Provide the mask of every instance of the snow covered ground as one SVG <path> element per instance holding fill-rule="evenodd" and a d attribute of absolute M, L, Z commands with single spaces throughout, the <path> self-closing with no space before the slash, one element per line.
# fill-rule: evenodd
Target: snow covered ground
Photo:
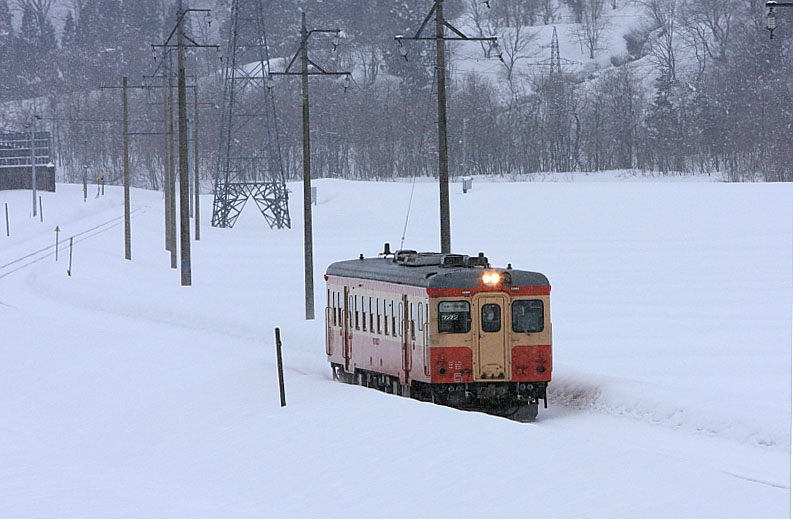
<path fill-rule="evenodd" d="M 516 516 L 617 518 L 790 517 L 791 336 L 793 185 L 701 182 L 627 182 L 612 174 L 610 182 L 578 182 L 594 176 L 558 177 L 576 182 L 485 182 L 477 179 L 468 195 L 452 185 L 452 249 L 469 255 L 483 250 L 495 264 L 541 271 L 551 279 L 555 360 L 549 407 L 533 425 L 421 403 L 331 381 L 323 349 L 324 269 L 331 261 L 380 252 L 384 241 L 398 247 L 412 184 L 320 180 L 314 216 L 317 322 L 303 321 L 302 187 L 290 184 L 293 230 L 270 231 L 254 207 L 248 207 L 232 231 L 210 228 L 211 196 L 202 197 L 202 240 L 193 246 L 193 288 L 182 288 L 163 248 L 162 194 L 133 189 L 133 262 L 124 261 L 121 189 L 83 203 L 80 186 L 59 185 L 57 194 L 43 193 L 44 223 L 30 218 L 30 192 L 0 192 L 0 209 L 8 202 L 12 236 L 0 229 L 0 500 L 3 517 L 449 517 Z M 405 248 L 437 250 L 437 184 L 416 182 Z M 7 265 L 54 242 L 56 224 L 64 238 L 89 230 L 75 238 L 72 277 L 67 276 L 68 250 L 61 246 L 59 261 L 38 255 Z M 281 326 L 285 352 L 287 408 L 279 408 L 272 332 Z"/>

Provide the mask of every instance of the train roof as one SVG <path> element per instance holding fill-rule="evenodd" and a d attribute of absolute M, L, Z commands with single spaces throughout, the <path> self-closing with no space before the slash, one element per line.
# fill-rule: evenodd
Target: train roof
<path fill-rule="evenodd" d="M 394 254 L 373 258 L 366 258 L 362 256 L 358 259 L 336 262 L 327 267 L 326 275 L 379 281 L 430 288 L 458 288 L 475 287 L 481 284 L 481 278 L 484 268 L 501 273 L 508 272 L 511 278 L 511 286 L 550 286 L 546 276 L 540 273 L 508 268 L 492 268 L 482 253 L 477 256 L 468 256 L 452 254 L 429 253 L 410 251 L 398 251 Z"/>

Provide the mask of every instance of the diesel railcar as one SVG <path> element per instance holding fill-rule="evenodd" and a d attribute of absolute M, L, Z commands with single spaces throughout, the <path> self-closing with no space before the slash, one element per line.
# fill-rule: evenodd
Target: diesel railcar
<path fill-rule="evenodd" d="M 550 283 L 543 274 L 515 269 L 510 266 L 493 269 L 482 252 L 475 256 L 418 252 L 411 250 L 390 251 L 387 243 L 384 252 L 375 257 L 336 262 L 327 268 L 326 353 L 335 379 L 444 405 L 530 420 L 536 417 L 540 399 L 547 406 L 547 388 L 552 372 L 552 327 L 550 315 Z"/>

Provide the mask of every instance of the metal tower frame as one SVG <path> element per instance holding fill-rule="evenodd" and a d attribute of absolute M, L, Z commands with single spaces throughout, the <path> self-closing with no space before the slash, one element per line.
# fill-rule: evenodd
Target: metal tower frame
<path fill-rule="evenodd" d="M 561 68 L 561 64 L 559 44 L 557 32 L 556 28 L 554 25 L 551 46 L 550 73 L 553 77 L 553 75 L 561 76 L 562 72 Z"/>
<path fill-rule="evenodd" d="M 224 79 L 223 117 L 220 130 L 220 146 L 215 180 L 212 227 L 232 228 L 248 199 L 252 197 L 271 228 L 291 228 L 288 206 L 288 196 L 278 136 L 278 127 L 273 94 L 267 87 L 267 80 L 270 76 L 268 47 L 265 33 L 262 0 L 232 0 L 230 31 Z"/>

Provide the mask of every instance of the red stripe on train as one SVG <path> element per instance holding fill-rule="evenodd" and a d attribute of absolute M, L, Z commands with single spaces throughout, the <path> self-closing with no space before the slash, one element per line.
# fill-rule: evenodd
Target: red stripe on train
<path fill-rule="evenodd" d="M 448 297 L 469 296 L 477 293 L 486 292 L 500 292 L 507 293 L 514 296 L 533 296 L 550 295 L 551 286 L 526 286 L 520 287 L 498 286 L 492 287 L 481 285 L 476 287 L 456 288 L 427 288 L 427 294 L 431 297 Z"/>

